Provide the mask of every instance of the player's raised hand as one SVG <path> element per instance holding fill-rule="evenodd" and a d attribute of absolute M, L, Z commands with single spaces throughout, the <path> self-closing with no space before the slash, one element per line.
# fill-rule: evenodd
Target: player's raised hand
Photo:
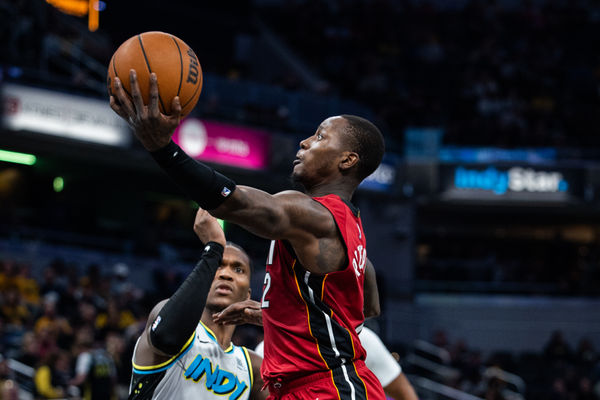
<path fill-rule="evenodd" d="M 130 70 L 131 98 L 127 95 L 119 78 L 115 76 L 114 83 L 114 91 L 110 98 L 110 107 L 133 128 L 135 135 L 145 148 L 149 151 L 154 151 L 166 146 L 169 142 L 174 131 L 181 119 L 181 112 L 182 110 L 179 97 L 172 98 L 171 115 L 162 114 L 159 109 L 159 96 L 157 78 L 155 73 L 150 74 L 149 93 L 149 105 L 144 105 L 135 70 Z"/>
<path fill-rule="evenodd" d="M 196 214 L 193 229 L 196 234 L 202 243 L 215 242 L 221 244 L 224 248 L 226 244 L 225 236 L 223 231 L 216 218 L 212 217 L 206 210 L 199 208 Z"/>
<path fill-rule="evenodd" d="M 230 305 L 220 312 L 212 315 L 214 323 L 226 325 L 231 325 L 252 324 L 262 326 L 262 312 L 260 303 L 253 300 L 245 300 L 245 301 L 234 303 Z"/>

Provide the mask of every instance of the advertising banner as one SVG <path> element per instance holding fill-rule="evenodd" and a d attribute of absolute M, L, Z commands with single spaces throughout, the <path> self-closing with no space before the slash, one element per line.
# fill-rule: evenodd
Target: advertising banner
<path fill-rule="evenodd" d="M 440 180 L 442 198 L 450 200 L 475 200 L 551 202 L 563 202 L 573 200 L 581 197 L 583 182 L 583 171 L 576 169 L 571 169 L 522 165 L 508 166 L 480 165 L 445 165 L 441 167 Z"/>
<path fill-rule="evenodd" d="M 270 135 L 264 131 L 219 122 L 203 121 L 193 118 L 188 118 L 182 122 L 173 135 L 173 140 L 191 157 L 201 160 L 248 169 L 258 170 L 267 169 L 269 158 Z"/>
<path fill-rule="evenodd" d="M 54 91 L 7 83 L 2 86 L 3 127 L 15 131 L 26 131 L 112 146 L 127 146 L 132 139 L 127 124 L 110 109 L 108 101 L 72 95 Z"/>

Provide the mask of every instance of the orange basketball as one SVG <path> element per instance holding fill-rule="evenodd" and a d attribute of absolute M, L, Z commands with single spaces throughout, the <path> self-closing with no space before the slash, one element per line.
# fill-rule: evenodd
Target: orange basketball
<path fill-rule="evenodd" d="M 113 55 L 109 64 L 107 81 L 109 94 L 112 94 L 114 78 L 118 76 L 127 94 L 131 97 L 131 90 L 129 76 L 130 69 L 135 69 L 144 104 L 149 104 L 149 77 L 152 72 L 156 73 L 158 82 L 160 111 L 165 114 L 171 114 L 171 103 L 174 96 L 179 96 L 182 109 L 182 116 L 186 115 L 193 109 L 197 102 L 202 89 L 203 77 L 201 67 L 196 54 L 187 44 L 177 37 L 167 33 L 154 31 L 142 33 L 127 40 L 119 47 Z"/>

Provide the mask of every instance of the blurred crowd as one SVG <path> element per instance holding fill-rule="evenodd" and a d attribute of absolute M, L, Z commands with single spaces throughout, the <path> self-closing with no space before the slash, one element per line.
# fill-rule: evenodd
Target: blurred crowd
<path fill-rule="evenodd" d="M 145 325 L 148 312 L 157 301 L 172 294 L 184 278 L 181 274 L 165 271 L 154 271 L 153 288 L 143 289 L 134 283 L 127 264 L 118 263 L 109 269 L 92 263 L 83 269 L 59 259 L 51 261 L 37 278 L 33 277 L 29 264 L 2 257 L 0 264 L 0 399 L 18 399 L 17 388 L 33 392 L 38 399 L 81 398 L 88 392 L 95 398 L 126 399 L 131 369 L 131 357 L 135 343 Z M 600 389 L 600 357 L 591 340 L 583 337 L 574 349 L 557 330 L 546 343 L 543 352 L 510 353 L 500 352 L 484 356 L 480 350 L 469 348 L 463 339 L 451 344 L 447 333 L 440 331 L 430 341 L 449 355 L 435 361 L 452 369 L 433 377 L 430 370 L 422 370 L 408 358 L 401 360 L 407 374 L 415 373 L 489 400 L 511 399 L 505 389 L 520 393 L 528 399 L 573 400 L 597 400 Z M 262 339 L 262 331 L 256 327 L 244 326 L 238 328 L 233 339 L 236 344 L 254 348 Z M 516 374 L 517 380 L 506 378 Z"/>
<path fill-rule="evenodd" d="M 131 368 L 131 356 L 135 342 L 145 324 L 147 312 L 146 301 L 148 297 L 128 281 L 128 267 L 118 263 L 110 273 L 103 273 L 97 265 L 91 265 L 81 275 L 75 267 L 56 259 L 45 268 L 41 279 L 32 278 L 28 264 L 4 259 L 0 261 L 0 351 L 4 359 L 0 368 L 0 380 L 22 380 L 27 388 L 27 381 L 34 383 L 28 389 L 36 392 L 36 398 L 82 398 L 87 391 L 92 391 L 92 398 L 126 398 Z M 14 377 L 7 368 L 7 359 L 13 359 L 33 369 L 33 376 Z"/>
<path fill-rule="evenodd" d="M 580 296 L 600 296 L 600 248 L 592 243 L 587 244 L 575 243 L 557 239 L 547 241 L 519 239 L 507 240 L 455 236 L 424 239 L 417 251 L 417 279 L 430 282 L 461 282 L 460 286 L 455 288 L 456 291 L 487 292 L 494 290 L 505 293 L 517 293 Z M 443 289 L 450 290 L 450 286 Z"/>
<path fill-rule="evenodd" d="M 436 356 L 435 352 L 423 353 L 415 352 L 448 368 L 440 369 L 436 373 L 411 365 L 403 369 L 407 373 L 417 373 L 455 388 L 487 400 L 507 400 L 523 398 L 530 400 L 600 400 L 600 355 L 588 337 L 582 337 L 574 348 L 567 342 L 562 332 L 557 330 L 548 338 L 543 338 L 543 352 L 524 352 L 519 354 L 507 352 L 496 352 L 486 356 L 479 350 L 470 347 L 464 339 L 450 340 L 451 334 L 443 330 L 437 330 L 430 341 L 439 351 Z"/>
<path fill-rule="evenodd" d="M 131 359 L 136 341 L 145 326 L 148 313 L 156 303 L 174 293 L 185 277 L 181 271 L 158 269 L 147 272 L 153 276 L 149 288 L 134 283 L 129 266 L 120 262 L 108 267 L 93 263 L 85 266 L 59 259 L 52 260 L 37 274 L 33 274 L 29 263 L 15 261 L 9 258 L 0 258 L 0 400 L 18 398 L 17 386 L 34 393 L 38 399 L 80 398 L 103 399 L 127 399 L 131 373 Z M 244 327 L 237 330 L 234 340 L 238 344 L 254 348 L 262 338 L 262 332 L 251 327 Z"/>
<path fill-rule="evenodd" d="M 533 146 L 582 147 L 600 144 L 599 136 L 592 133 L 600 127 L 599 42 L 595 35 L 600 21 L 600 6 L 596 0 L 565 1 L 561 0 L 531 1 L 467 0 L 459 7 L 441 7 L 433 2 L 404 0 L 363 0 L 347 1 L 293 0 L 251 5 L 244 1 L 240 12 L 231 12 L 229 21 L 225 11 L 216 6 L 206 10 L 202 26 L 223 20 L 237 30 L 207 41 L 165 19 L 163 31 L 175 30 L 203 55 L 203 68 L 234 80 L 265 80 L 265 71 L 272 71 L 262 57 L 252 57 L 258 34 L 250 19 L 239 17 L 241 12 L 250 13 L 278 35 L 323 81 L 318 90 L 325 94 L 338 94 L 358 101 L 372 109 L 386 134 L 400 141 L 405 128 L 413 126 L 439 126 L 445 131 L 444 140 L 447 144 L 511 147 Z M 4 49 L 0 62 L 21 64 L 71 73 L 71 83 L 86 82 L 86 69 L 66 69 L 52 58 L 52 38 L 66 39 L 102 65 L 106 64 L 114 48 L 131 34 L 113 27 L 88 36 L 83 23 L 78 29 L 66 22 L 63 16 L 42 3 L 24 1 L 12 2 L 1 1 L 0 17 L 5 21 L 0 32 Z M 286 68 L 273 72 L 269 83 L 290 90 L 307 89 L 295 70 Z M 281 115 L 276 112 L 260 116 L 261 123 L 281 127 Z M 270 108 L 256 99 L 239 112 L 251 113 Z M 207 98 L 203 112 L 210 112 L 211 98 Z M 153 11 L 159 5 L 152 1 L 149 5 Z M 233 111 L 229 118 L 237 119 Z"/>
<path fill-rule="evenodd" d="M 345 95 L 361 100 L 374 109 L 391 134 L 400 135 L 407 126 L 442 126 L 445 130 L 445 143 L 470 145 L 513 146 L 582 146 L 600 143 L 595 131 L 600 127 L 599 96 L 600 60 L 598 56 L 600 12 L 600 4 L 595 0 L 566 1 L 560 0 L 533 1 L 471 0 L 464 2 L 446 2 L 395 0 L 367 0 L 345 1 L 298 0 L 272 3 L 261 12 L 296 51 Z"/>
<path fill-rule="evenodd" d="M 600 20 L 600 5 L 597 0 L 545 0 L 541 1 L 473 0 L 444 2 L 403 0 L 293 0 L 260 2 L 244 1 L 235 9 L 215 5 L 188 16 L 172 15 L 173 10 L 164 10 L 161 29 L 178 33 L 187 40 L 201 57 L 204 69 L 236 82 L 259 81 L 290 90 L 317 90 L 326 96 L 334 94 L 358 101 L 372 109 L 386 134 L 401 142 L 405 128 L 413 126 L 443 127 L 446 144 L 511 147 L 530 146 L 582 147 L 600 144 L 600 137 L 594 134 L 600 126 L 600 68 L 598 31 Z M 65 39 L 105 66 L 113 50 L 136 29 L 145 29 L 141 21 L 128 21 L 126 26 L 121 24 L 130 12 L 113 3 L 106 12 L 104 29 L 89 36 L 81 20 L 78 29 L 43 2 L 17 1 L 0 1 L 2 50 L 0 62 L 39 66 L 42 54 L 50 64 L 43 67 L 70 73 L 72 82 L 86 82 L 85 69 L 67 69 L 48 54 L 53 38 Z M 259 25 L 273 31 L 316 76 L 320 84 L 310 88 L 294 68 L 275 68 L 275 58 L 254 55 L 261 37 Z M 279 111 L 264 114 L 261 110 L 269 109 L 272 99 L 247 100 L 242 110 L 229 110 L 229 118 L 236 119 L 239 113 L 259 113 L 262 125 L 280 127 L 283 116 Z M 149 17 L 159 12 L 161 3 L 153 0 L 148 5 Z M 205 41 L 205 31 L 218 30 L 222 34 Z M 210 112 L 212 97 L 206 97 L 202 112 Z M 200 19 L 201 23 L 188 24 L 186 18 Z"/>

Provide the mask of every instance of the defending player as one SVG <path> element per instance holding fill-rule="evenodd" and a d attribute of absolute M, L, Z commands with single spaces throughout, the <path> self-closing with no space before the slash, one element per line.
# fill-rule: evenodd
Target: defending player
<path fill-rule="evenodd" d="M 177 97 L 172 100 L 172 114 L 168 116 L 159 112 L 156 74 L 151 74 L 149 105 L 144 106 L 134 70 L 130 74 L 132 100 L 127 96 L 119 80 L 115 79 L 115 91 L 110 101 L 112 109 L 132 126 L 136 136 L 157 162 L 194 200 L 213 215 L 240 225 L 258 236 L 272 239 L 262 300 L 265 341 L 265 360 L 260 371 L 274 398 L 339 399 L 384 399 L 385 395 L 377 379 L 364 364 L 365 352 L 360 343 L 357 332 L 363 322 L 363 293 L 366 259 L 366 241 L 358 211 L 349 201 L 360 182 L 375 170 L 383 157 L 384 145 L 382 134 L 372 123 L 359 117 L 344 115 L 329 118 L 322 122 L 314 134 L 301 142 L 293 168 L 293 177 L 304 186 L 307 192 L 285 191 L 272 195 L 254 188 L 241 186 L 206 165 L 193 160 L 170 139 L 180 119 L 181 106 Z"/>
<path fill-rule="evenodd" d="M 261 391 L 262 385 L 259 370 L 262 359 L 252 351 L 233 345 L 231 339 L 235 326 L 219 326 L 212 322 L 212 314 L 235 302 L 250 299 L 250 263 L 247 254 L 236 245 L 226 244 L 224 234 L 217 221 L 204 210 L 199 209 L 194 225 L 194 230 L 202 242 L 206 244 L 200 261 L 185 281 L 170 299 L 162 301 L 155 306 L 149 317 L 147 326 L 137 342 L 133 358 L 133 369 L 129 400 L 172 399 L 192 400 L 222 399 L 235 400 L 262 399 L 267 397 L 267 391 Z"/>

